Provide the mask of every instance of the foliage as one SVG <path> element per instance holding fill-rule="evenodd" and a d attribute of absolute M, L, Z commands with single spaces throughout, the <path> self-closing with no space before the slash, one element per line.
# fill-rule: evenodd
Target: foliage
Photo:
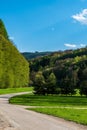
<path fill-rule="evenodd" d="M 80 94 L 82 95 L 86 95 L 87 97 L 87 80 L 85 80 L 81 82 L 80 87 Z"/>
<path fill-rule="evenodd" d="M 7 40 L 8 39 L 8 35 L 3 22 L 0 18 L 0 35 L 4 36 Z"/>
<path fill-rule="evenodd" d="M 30 78 L 32 82 L 32 85 L 35 86 L 34 81 L 34 75 L 40 71 L 42 74 L 45 80 L 44 88 L 48 89 L 50 85 L 50 81 L 48 79 L 51 73 L 53 73 L 55 75 L 56 81 L 55 89 L 53 92 L 52 89 L 55 87 L 50 87 L 51 88 L 51 94 L 55 93 L 58 94 L 71 95 L 75 93 L 75 89 L 80 88 L 78 89 L 82 89 L 83 85 L 81 88 L 80 86 L 84 80 L 87 80 L 87 47 L 83 48 L 81 48 L 76 50 L 72 50 L 62 51 L 52 53 L 49 55 L 41 57 L 31 60 L 30 61 Z M 86 87 L 87 87 L 86 83 L 85 86 Z M 85 94 L 86 96 L 86 93 Z"/>
<path fill-rule="evenodd" d="M 0 27 L 0 33 L 1 31 L 0 36 L 0 88 L 5 88 L 12 87 L 10 88 L 17 87 L 23 87 L 28 85 L 29 81 L 29 64 L 25 59 L 19 52 L 17 49 L 9 39 L 7 39 L 7 34 L 5 30 L 2 28 L 4 28 L 3 26 L 3 22 Z"/>
<path fill-rule="evenodd" d="M 55 73 L 51 73 L 48 78 L 46 82 L 47 94 L 55 94 L 56 92 L 56 78 L 54 74 Z"/>
<path fill-rule="evenodd" d="M 46 92 L 45 91 L 44 84 L 45 86 L 45 80 L 42 74 L 42 72 L 41 74 L 40 72 L 36 74 L 34 83 L 35 85 L 34 89 L 35 93 L 36 94 L 40 94 L 45 95 Z"/>
<path fill-rule="evenodd" d="M 51 73 L 47 79 L 46 80 L 41 72 L 39 72 L 35 75 L 34 86 L 35 84 L 34 88 L 35 94 L 37 94 L 42 95 L 40 94 L 44 95 L 49 94 L 54 94 L 56 91 L 56 86 L 55 88 L 56 84 L 56 78 L 54 74 L 55 73 Z"/>

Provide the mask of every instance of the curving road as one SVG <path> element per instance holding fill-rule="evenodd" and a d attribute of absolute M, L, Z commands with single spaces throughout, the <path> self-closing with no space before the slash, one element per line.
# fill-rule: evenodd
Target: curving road
<path fill-rule="evenodd" d="M 86 126 L 81 125 L 71 122 L 63 120 L 64 119 L 57 118 L 43 114 L 38 113 L 26 110 L 23 106 L 16 105 L 12 105 L 8 103 L 9 98 L 15 95 L 23 94 L 24 93 L 21 93 L 17 94 L 13 94 L 1 95 L 0 98 L 0 111 L 8 122 L 10 123 L 9 128 L 6 129 L 6 128 L 3 130 L 86 130 L 87 128 Z"/>

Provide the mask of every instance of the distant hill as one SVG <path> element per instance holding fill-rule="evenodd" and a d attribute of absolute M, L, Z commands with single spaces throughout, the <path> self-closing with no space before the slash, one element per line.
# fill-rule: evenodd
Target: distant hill
<path fill-rule="evenodd" d="M 33 63 L 31 64 L 31 68 L 34 69 L 36 68 L 37 71 L 41 70 L 39 69 L 44 70 L 48 70 L 50 67 L 51 69 L 59 66 L 60 64 L 60 68 L 64 65 L 65 67 L 65 63 L 67 65 L 73 66 L 71 65 L 76 64 L 74 65 L 78 64 L 83 61 L 83 64 L 86 60 L 87 62 L 87 47 L 83 48 L 82 48 L 74 50 L 67 50 L 63 51 L 49 52 L 48 54 L 44 52 L 43 53 L 44 55 L 43 56 L 38 54 L 37 58 L 30 59 L 32 60 L 29 62 Z M 33 54 L 32 55 L 34 58 Z"/>
<path fill-rule="evenodd" d="M 23 52 L 25 53 L 20 53 L 28 60 L 40 57 L 45 56 L 53 53 L 51 52 Z"/>
<path fill-rule="evenodd" d="M 9 39 L 8 35 L 3 22 L 4 21 L 0 20 L 0 88 L 17 87 L 23 87 L 28 85 L 29 79 L 29 63 L 27 61 L 20 53 L 14 45 Z"/>
<path fill-rule="evenodd" d="M 30 65 L 30 76 L 31 84 L 34 86 L 38 84 L 38 88 L 37 92 L 42 92 L 45 90 L 53 90 L 52 89 L 52 88 L 49 89 L 50 85 L 49 83 L 48 85 L 48 81 L 52 81 L 54 82 L 53 78 L 51 79 L 50 79 L 52 75 L 52 77 L 56 77 L 56 83 L 55 92 L 58 94 L 74 94 L 75 90 L 79 88 L 80 92 L 80 94 L 84 94 L 87 95 L 87 47 L 83 48 L 82 48 L 74 50 L 68 50 L 56 52 L 51 53 L 51 54 L 36 58 L 33 59 L 29 61 Z M 45 86 L 45 89 L 42 91 L 41 86 L 39 86 L 41 83 L 43 84 L 44 82 Z M 52 87 L 54 86 L 50 86 Z"/>

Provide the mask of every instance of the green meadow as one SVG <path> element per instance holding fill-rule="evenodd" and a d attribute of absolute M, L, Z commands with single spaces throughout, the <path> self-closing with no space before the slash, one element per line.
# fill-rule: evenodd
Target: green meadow
<path fill-rule="evenodd" d="M 29 110 L 31 110 L 42 113 L 55 116 L 58 117 L 63 118 L 67 120 L 76 122 L 82 124 L 87 125 L 87 109 L 81 109 L 67 108 L 29 108 Z"/>
<path fill-rule="evenodd" d="M 25 87 L 23 88 L 10 88 L 4 89 L 0 89 L 0 95 L 3 94 L 18 93 L 21 92 L 26 92 L 33 91 L 33 87 Z"/>
<path fill-rule="evenodd" d="M 64 96 L 51 96 L 53 95 L 45 96 L 41 96 L 33 95 L 25 94 L 27 95 L 22 95 L 16 96 L 11 98 L 9 102 L 13 104 L 25 105 L 28 106 L 26 107 L 31 106 L 31 108 L 26 108 L 29 110 L 30 110 L 46 114 L 52 115 L 54 116 L 63 118 L 67 120 L 74 121 L 81 124 L 87 125 L 87 99 L 84 95 L 83 97 L 77 96 L 66 96 L 68 97 Z M 33 105 L 34 107 L 34 108 L 32 107 Z"/>
<path fill-rule="evenodd" d="M 87 107 L 87 99 L 84 95 L 84 97 L 76 96 L 71 96 L 73 97 L 69 96 L 65 97 L 67 96 L 51 96 L 53 95 L 45 96 L 40 96 L 34 95 L 24 94 L 26 95 L 21 95 L 13 97 L 10 99 L 10 102 L 16 104 L 31 106 L 67 106 L 76 107 L 74 106 L 79 107 Z"/>

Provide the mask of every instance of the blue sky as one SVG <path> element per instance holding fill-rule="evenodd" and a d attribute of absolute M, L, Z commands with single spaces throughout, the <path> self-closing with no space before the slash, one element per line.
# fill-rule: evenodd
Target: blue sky
<path fill-rule="evenodd" d="M 44 51 L 55 51 L 69 49 L 74 49 L 86 46 L 87 44 L 87 0 L 0 0 L 0 18 L 3 20 L 8 31 L 9 36 L 14 42 L 19 50 L 19 51 L 24 52 Z"/>

